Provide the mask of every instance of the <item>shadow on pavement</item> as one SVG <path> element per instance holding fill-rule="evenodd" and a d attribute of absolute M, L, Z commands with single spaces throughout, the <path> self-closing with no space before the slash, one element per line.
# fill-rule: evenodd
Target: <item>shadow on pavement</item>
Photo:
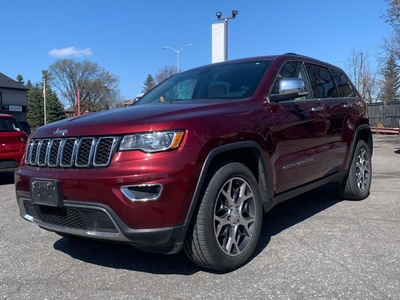
<path fill-rule="evenodd" d="M 336 191 L 336 186 L 330 185 L 325 185 L 316 189 L 296 197 L 277 205 L 270 211 L 264 215 L 261 235 L 255 251 L 255 256 L 262 252 L 269 242 L 271 237 L 278 234 L 288 228 L 299 223 L 340 202 L 343 201 Z"/>
<path fill-rule="evenodd" d="M 143 252 L 129 245 L 97 241 L 80 238 L 64 237 L 54 243 L 54 248 L 67 254 L 76 259 L 93 264 L 116 269 L 122 269 L 152 273 L 157 274 L 173 274 L 190 275 L 200 271 L 204 271 L 211 272 L 193 264 L 185 255 L 182 250 L 179 254 L 171 255 L 166 255 Z M 287 201 L 274 207 L 271 211 L 264 215 L 261 235 L 253 257 L 261 253 L 268 244 L 272 236 L 279 234 L 282 231 L 342 201 L 335 191 L 335 187 L 327 185 Z"/>
<path fill-rule="evenodd" d="M 0 173 L 0 185 L 14 184 L 14 173 L 12 172 L 3 172 L 5 173 Z"/>

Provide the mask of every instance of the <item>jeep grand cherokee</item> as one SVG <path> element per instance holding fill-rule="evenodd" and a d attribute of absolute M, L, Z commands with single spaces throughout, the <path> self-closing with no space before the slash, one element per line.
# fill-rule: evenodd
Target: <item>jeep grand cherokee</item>
<path fill-rule="evenodd" d="M 203 267 L 223 271 L 236 269 L 250 260 L 260 234 L 263 212 L 267 212 L 276 204 L 327 183 L 336 184 L 341 198 L 361 200 L 369 195 L 371 180 L 372 139 L 366 105 L 345 73 L 339 68 L 317 60 L 293 54 L 235 60 L 200 67 L 177 74 L 152 89 L 132 107 L 110 110 L 67 119 L 38 128 L 30 138 L 22 164 L 15 174 L 16 194 L 21 216 L 43 228 L 62 234 L 129 243 L 140 249 L 162 253 L 177 253 L 182 249 L 193 262 Z"/>

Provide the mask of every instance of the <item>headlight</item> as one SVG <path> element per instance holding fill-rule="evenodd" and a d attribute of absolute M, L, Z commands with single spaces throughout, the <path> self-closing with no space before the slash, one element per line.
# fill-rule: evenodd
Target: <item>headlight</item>
<path fill-rule="evenodd" d="M 180 131 L 166 131 L 163 132 L 140 133 L 129 135 L 124 136 L 122 140 L 120 145 L 119 150 L 123 151 L 126 150 L 141 150 L 145 152 L 155 152 L 175 149 L 179 147 L 184 136 L 184 132 Z"/>

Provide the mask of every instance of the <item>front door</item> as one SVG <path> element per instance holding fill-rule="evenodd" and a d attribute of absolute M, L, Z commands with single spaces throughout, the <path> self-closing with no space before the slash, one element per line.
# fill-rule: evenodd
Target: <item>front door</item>
<path fill-rule="evenodd" d="M 274 118 L 274 126 L 271 127 L 271 131 L 275 145 L 275 151 L 272 156 L 276 182 L 276 189 L 275 193 L 280 193 L 307 183 L 324 176 L 327 167 L 326 144 L 327 125 L 323 106 L 320 100 L 314 98 L 311 91 L 307 96 L 278 102 L 271 102 L 271 108 Z M 280 70 L 276 78 L 272 89 L 276 88 L 279 84 L 279 80 L 283 78 L 300 78 L 304 80 L 306 87 L 309 87 L 308 76 L 303 63 L 290 61 L 284 64 Z M 271 93 L 277 93 L 272 90 Z"/>

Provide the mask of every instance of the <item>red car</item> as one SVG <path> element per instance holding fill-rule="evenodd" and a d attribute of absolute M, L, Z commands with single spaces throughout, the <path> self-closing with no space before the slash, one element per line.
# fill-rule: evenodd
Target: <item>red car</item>
<path fill-rule="evenodd" d="M 0 173 L 5 172 L 14 171 L 18 167 L 23 156 L 26 144 L 28 137 L 26 133 L 21 129 L 21 126 L 12 115 L 4 114 L 0 114 Z"/>
<path fill-rule="evenodd" d="M 229 61 L 200 67 L 174 75 L 148 92 L 132 107 L 104 111 L 59 121 L 37 129 L 30 137 L 24 161 L 15 174 L 16 196 L 21 216 L 45 229 L 61 234 L 128 243 L 140 249 L 163 253 L 176 253 L 182 249 L 192 261 L 201 266 L 222 271 L 237 269 L 251 259 L 260 234 L 263 212 L 267 212 L 276 204 L 327 183 L 337 185 L 340 198 L 361 200 L 369 196 L 372 177 L 371 159 L 372 153 L 372 138 L 366 104 L 344 72 L 335 66 L 311 58 L 293 54 L 286 54 Z"/>

